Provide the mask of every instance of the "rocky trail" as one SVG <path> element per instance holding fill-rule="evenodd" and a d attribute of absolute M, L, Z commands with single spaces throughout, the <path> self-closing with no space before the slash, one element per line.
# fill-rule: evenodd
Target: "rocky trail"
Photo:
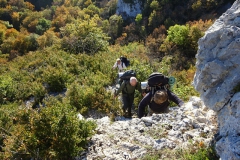
<path fill-rule="evenodd" d="M 94 160 L 98 159 L 105 160 L 135 160 L 140 159 L 147 155 L 149 152 L 166 149 L 175 149 L 186 148 L 195 143 L 201 143 L 208 146 L 212 140 L 214 135 L 217 131 L 217 123 L 215 113 L 211 110 L 208 109 L 198 97 L 193 97 L 182 107 L 172 107 L 170 113 L 164 114 L 154 114 L 150 117 L 136 118 L 129 119 L 122 117 L 116 117 L 114 122 L 111 121 L 109 117 L 106 116 L 98 119 L 88 118 L 90 120 L 94 120 L 98 125 L 96 133 L 92 138 L 88 146 L 88 150 L 79 157 L 79 159 Z M 162 155 L 162 159 L 164 159 L 164 155 Z"/>

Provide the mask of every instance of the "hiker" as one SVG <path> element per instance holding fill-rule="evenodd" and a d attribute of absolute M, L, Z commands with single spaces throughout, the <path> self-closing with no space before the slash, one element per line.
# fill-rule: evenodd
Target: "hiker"
<path fill-rule="evenodd" d="M 184 103 L 180 98 L 168 89 L 159 89 L 161 90 L 157 90 L 155 93 L 151 92 L 147 93 L 143 99 L 140 102 L 138 106 L 138 117 L 141 118 L 145 115 L 145 107 L 148 106 L 148 116 L 150 116 L 154 113 L 168 113 L 169 111 L 169 106 L 170 102 L 168 101 L 172 101 L 179 106 L 179 107 L 183 105 Z"/>
<path fill-rule="evenodd" d="M 142 92 L 141 87 L 141 83 L 138 82 L 136 77 L 131 77 L 129 81 L 123 81 L 120 87 L 116 92 L 114 96 L 115 96 L 115 99 L 120 92 L 122 93 L 122 98 L 123 104 L 122 108 L 126 118 L 131 118 L 132 116 L 131 112 L 131 108 L 133 104 L 134 100 L 134 96 L 135 90 L 138 90 L 141 94 Z"/>
<path fill-rule="evenodd" d="M 118 58 L 112 68 L 113 69 L 114 69 L 118 68 L 118 72 L 122 72 L 125 71 L 123 70 L 127 68 L 126 67 L 125 63 L 121 62 L 122 61 Z"/>

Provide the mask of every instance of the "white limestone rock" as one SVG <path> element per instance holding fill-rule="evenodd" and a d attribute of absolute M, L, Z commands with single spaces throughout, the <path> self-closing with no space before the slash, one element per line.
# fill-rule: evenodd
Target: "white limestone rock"
<path fill-rule="evenodd" d="M 107 116 L 100 119 L 95 119 L 98 126 L 96 130 L 96 134 L 92 137 L 88 147 L 88 152 L 87 152 L 79 158 L 91 160 L 99 158 L 107 160 L 114 159 L 124 160 L 122 159 L 139 159 L 148 154 L 149 149 L 153 150 L 170 149 L 176 149 L 189 146 L 189 140 L 191 139 L 195 142 L 203 142 L 207 145 L 210 143 L 217 129 L 217 123 L 211 123 L 207 120 L 198 121 L 196 116 L 191 113 L 191 110 L 195 110 L 206 116 L 208 115 L 214 117 L 213 111 L 209 109 L 203 111 L 203 103 L 199 97 L 191 97 L 188 105 L 181 107 L 175 107 L 171 108 L 169 113 L 163 114 L 154 114 L 149 117 L 127 119 L 119 117 L 112 123 Z M 190 110 L 190 112 L 185 111 Z"/>
<path fill-rule="evenodd" d="M 197 60 L 196 65 L 196 72 L 194 78 L 194 86 L 199 93 L 205 105 L 215 111 L 217 118 L 214 118 L 214 114 L 211 112 L 206 113 L 206 120 L 199 116 L 196 120 L 209 124 L 217 121 L 219 129 L 219 135 L 216 139 L 216 149 L 222 160 L 240 160 L 240 92 L 235 93 L 234 88 L 240 84 L 240 18 L 240 0 L 236 0 L 232 7 L 225 12 L 208 30 L 202 38 L 198 40 L 199 48 L 196 56 Z M 204 132 L 208 132 L 209 126 Z"/>

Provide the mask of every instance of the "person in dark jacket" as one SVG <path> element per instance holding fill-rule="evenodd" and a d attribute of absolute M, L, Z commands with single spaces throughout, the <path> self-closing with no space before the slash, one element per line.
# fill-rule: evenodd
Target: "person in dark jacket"
<path fill-rule="evenodd" d="M 150 92 L 146 94 L 144 98 L 140 101 L 138 108 L 138 117 L 140 118 L 144 116 L 145 114 L 145 108 L 146 106 L 150 107 L 148 109 L 149 111 L 148 116 L 150 116 L 154 113 L 165 113 L 169 112 L 169 106 L 170 102 L 168 101 L 172 101 L 178 105 L 179 107 L 183 105 L 184 103 L 179 97 L 169 90 L 167 89 L 160 89 L 162 90 L 158 90 L 154 93 Z"/>
<path fill-rule="evenodd" d="M 123 81 L 123 82 L 120 87 L 117 91 L 115 95 L 116 98 L 118 94 L 122 93 L 122 97 L 123 105 L 122 107 L 124 114 L 126 114 L 126 109 L 127 111 L 127 115 L 125 115 L 127 117 L 130 118 L 132 117 L 131 112 L 131 108 L 133 104 L 134 100 L 134 96 L 135 90 L 138 90 L 141 94 L 142 90 L 141 87 L 141 83 L 137 81 L 138 80 L 134 77 L 131 77 L 129 81 Z"/>

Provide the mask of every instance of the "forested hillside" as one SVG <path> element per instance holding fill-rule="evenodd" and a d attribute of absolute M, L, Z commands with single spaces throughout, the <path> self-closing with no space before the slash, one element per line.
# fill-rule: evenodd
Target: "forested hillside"
<path fill-rule="evenodd" d="M 0 114 L 0 122 L 1 128 L 0 133 L 0 159 L 12 159 L 26 156 L 43 159 L 68 159 L 76 156 L 83 151 L 86 143 L 94 133 L 95 123 L 90 121 L 79 120 L 78 113 L 88 117 L 90 111 L 102 113 L 114 116 L 119 114 L 119 102 L 115 101 L 111 93 L 105 89 L 109 86 L 114 85 L 117 73 L 112 67 L 117 58 L 123 55 L 130 59 L 131 65 L 127 68 L 136 70 L 139 81 L 145 81 L 152 72 L 160 72 L 168 76 L 173 76 L 178 80 L 172 90 L 186 102 L 190 96 L 198 95 L 191 84 L 195 71 L 195 57 L 198 47 L 197 42 L 211 24 L 235 1 L 231 0 L 154 0 L 144 1 L 143 11 L 133 19 L 123 19 L 121 15 L 116 14 L 117 0 L 103 1 L 73 0 L 0 0 Z M 136 105 L 142 97 L 139 92 L 135 99 Z M 130 0 L 124 0 L 130 4 L 134 2 Z"/>
<path fill-rule="evenodd" d="M 0 41 L 2 54 L 10 54 L 10 59 L 19 55 L 23 55 L 31 51 L 58 44 L 61 49 L 75 54 L 82 53 L 86 53 L 90 54 L 105 50 L 108 44 L 115 44 L 126 45 L 132 42 L 142 42 L 147 47 L 150 54 L 156 54 L 161 57 L 167 54 L 175 54 L 174 52 L 191 58 L 195 55 L 197 48 L 197 40 L 215 19 L 229 7 L 234 1 L 224 0 L 219 1 L 209 0 L 187 0 L 183 1 L 173 0 L 156 0 L 143 2 L 143 10 L 141 14 L 138 14 L 134 20 L 123 20 L 122 15 L 116 15 L 117 0 L 105 1 L 101 1 L 81 0 L 83 1 L 70 0 L 36 1 L 30 0 L 26 1 L 20 0 L 2 0 L 0 4 L 1 8 L 0 10 L 1 28 L 1 39 Z M 130 4 L 135 1 L 125 1 Z M 91 36 L 93 34 L 98 36 Z M 176 24 L 181 26 L 175 26 Z"/>

